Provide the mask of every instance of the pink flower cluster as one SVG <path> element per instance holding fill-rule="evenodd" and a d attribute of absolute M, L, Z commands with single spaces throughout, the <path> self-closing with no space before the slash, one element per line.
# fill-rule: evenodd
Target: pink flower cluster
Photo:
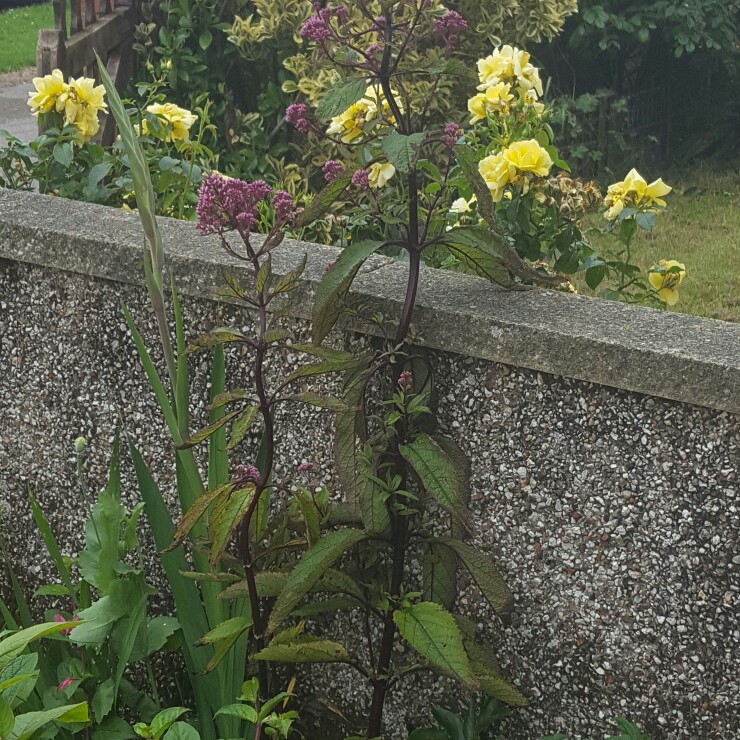
<path fill-rule="evenodd" d="M 285 115 L 285 121 L 289 124 L 293 125 L 298 131 L 304 134 L 308 132 L 310 126 L 308 118 L 308 108 L 306 104 L 302 103 L 293 103 L 287 107 Z"/>
<path fill-rule="evenodd" d="M 340 175 L 344 168 L 343 164 L 337 160 L 328 160 L 323 166 L 322 170 L 326 182 L 331 182 L 337 178 Z"/>
<path fill-rule="evenodd" d="M 354 172 L 351 179 L 352 184 L 358 187 L 365 188 L 369 188 L 369 174 L 368 170 L 361 169 Z"/>
<path fill-rule="evenodd" d="M 467 21 L 457 12 L 453 10 L 448 10 L 443 16 L 435 21 L 435 28 L 437 32 L 446 37 L 455 36 L 468 27 Z"/>
<path fill-rule="evenodd" d="M 240 464 L 235 466 L 234 471 L 235 476 L 238 478 L 240 482 L 257 482 L 260 477 L 260 472 L 258 468 L 253 465 L 244 465 Z"/>
<path fill-rule="evenodd" d="M 287 192 L 283 190 L 276 190 L 272 199 L 272 204 L 275 210 L 275 223 L 282 224 L 290 222 L 295 214 L 295 204 L 291 195 Z"/>
<path fill-rule="evenodd" d="M 258 206 L 273 190 L 262 179 L 250 183 L 216 174 L 206 176 L 200 188 L 198 202 L 196 207 L 197 227 L 202 235 L 221 234 L 228 231 L 237 230 L 247 233 L 257 221 Z"/>
<path fill-rule="evenodd" d="M 310 41 L 318 43 L 332 37 L 332 32 L 329 23 L 331 15 L 331 11 L 325 7 L 318 10 L 317 15 L 311 16 L 305 21 L 300 30 L 300 35 Z"/>
<path fill-rule="evenodd" d="M 460 135 L 462 134 L 463 130 L 457 123 L 449 123 L 444 128 L 444 134 L 441 138 L 442 143 L 448 148 L 451 149 L 455 146 Z"/>

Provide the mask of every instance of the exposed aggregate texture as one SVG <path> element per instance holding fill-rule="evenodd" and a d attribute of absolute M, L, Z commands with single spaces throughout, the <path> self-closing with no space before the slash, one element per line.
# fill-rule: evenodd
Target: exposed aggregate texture
<path fill-rule="evenodd" d="M 740 504 L 737 467 L 740 433 L 736 416 L 435 351 L 441 422 L 472 458 L 474 542 L 500 565 L 516 597 L 511 623 L 504 626 L 480 603 L 473 588 L 464 588 L 457 605 L 489 633 L 507 675 L 530 700 L 530 707 L 515 713 L 504 730 L 506 740 L 527 740 L 558 731 L 585 738 L 603 738 L 613 715 L 628 716 L 657 740 L 686 738 L 731 739 L 740 736 Z M 26 501 L 25 488 L 32 486 L 67 552 L 80 548 L 85 505 L 75 481 L 73 441 L 80 434 L 90 441 L 85 468 L 92 491 L 103 485 L 113 432 L 120 412 L 126 436 L 140 448 L 174 507 L 172 450 L 154 398 L 143 375 L 120 310 L 120 299 L 130 307 L 150 347 L 156 346 L 155 324 L 143 290 L 58 271 L 0 262 L 0 489 L 5 547 L 29 592 L 52 575 Z M 279 418 L 281 474 L 289 474 L 303 461 L 316 463 L 313 482 L 334 485 L 330 451 L 331 417 L 294 405 Z M 455 703 L 450 682 L 422 678 L 406 684 L 389 702 L 387 740 L 405 737 L 407 723 L 417 723 L 431 702 Z M 367 700 L 365 688 L 349 670 L 315 669 L 320 692 L 334 704 L 346 701 L 348 714 L 360 710 Z M 192 299 L 184 300 L 189 337 L 236 319 L 232 308 Z M 206 400 L 207 362 L 198 356 L 193 361 L 193 406 L 201 419 Z M 124 464 L 125 503 L 131 507 L 138 498 L 129 463 Z M 231 386 L 249 382 L 238 357 L 230 357 Z M 252 439 L 232 462 L 248 464 L 255 449 Z M 296 358 L 289 353 L 272 364 L 288 370 Z M 153 564 L 152 579 L 161 589 L 163 580 Z M 236 322 L 249 328 L 248 316 Z"/>

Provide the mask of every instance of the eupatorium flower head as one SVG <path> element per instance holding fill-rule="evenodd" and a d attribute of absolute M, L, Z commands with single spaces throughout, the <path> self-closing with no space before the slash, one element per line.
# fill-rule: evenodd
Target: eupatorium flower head
<path fill-rule="evenodd" d="M 271 188 L 262 180 L 247 182 L 214 173 L 205 178 L 200 188 L 196 213 L 198 218 L 197 227 L 201 234 L 223 233 L 234 230 L 249 231 L 257 221 L 257 210 L 260 202 L 271 193 Z"/>

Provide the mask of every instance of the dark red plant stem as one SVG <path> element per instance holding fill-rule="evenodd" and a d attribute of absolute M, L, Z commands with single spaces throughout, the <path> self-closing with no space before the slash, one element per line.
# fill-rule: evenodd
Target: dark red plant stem
<path fill-rule="evenodd" d="M 264 427 L 265 459 L 263 468 L 260 472 L 260 479 L 256 482 L 254 494 L 240 527 L 239 538 L 239 550 L 244 566 L 252 615 L 254 642 L 257 650 L 263 649 L 265 642 L 265 626 L 256 584 L 256 571 L 250 547 L 250 529 L 251 521 L 271 476 L 274 458 L 274 424 L 271 411 L 271 401 L 265 386 L 264 363 L 268 344 L 264 341 L 267 328 L 267 305 L 270 299 L 265 289 L 257 295 L 259 326 L 255 365 L 255 385 Z M 258 661 L 260 695 L 265 699 L 269 694 L 269 679 L 268 666 L 265 661 Z M 252 252 L 251 261 L 256 275 L 260 269 L 259 257 Z"/>
<path fill-rule="evenodd" d="M 390 590 L 391 603 L 383 618 L 383 629 L 373 685 L 373 693 L 368 725 L 368 738 L 380 737 L 384 705 L 389 685 L 391 661 L 396 629 L 393 613 L 397 600 L 401 593 L 408 540 L 408 518 L 404 516 L 392 516 L 393 533 L 392 538 L 393 555 Z M 397 346 L 405 341 L 411 322 L 419 281 L 421 254 L 419 247 L 418 188 L 416 173 L 413 169 L 408 175 L 409 199 L 409 232 L 408 236 L 409 270 L 406 295 L 395 340 Z M 402 478 L 401 488 L 405 487 L 406 471 L 405 461 L 397 449 L 403 442 L 404 427 L 401 423 L 397 428 L 398 434 L 393 450 L 395 470 Z M 392 369 L 393 381 L 397 381 L 403 366 L 397 362 Z"/>

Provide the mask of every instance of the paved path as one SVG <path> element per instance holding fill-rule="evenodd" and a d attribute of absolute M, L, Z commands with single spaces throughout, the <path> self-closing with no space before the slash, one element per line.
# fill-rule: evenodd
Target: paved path
<path fill-rule="evenodd" d="M 32 115 L 26 103 L 29 90 L 32 89 L 31 79 L 35 74 L 35 70 L 29 69 L 0 76 L 0 129 L 4 129 L 14 136 L 24 141 L 28 141 L 37 135 L 36 121 Z"/>

